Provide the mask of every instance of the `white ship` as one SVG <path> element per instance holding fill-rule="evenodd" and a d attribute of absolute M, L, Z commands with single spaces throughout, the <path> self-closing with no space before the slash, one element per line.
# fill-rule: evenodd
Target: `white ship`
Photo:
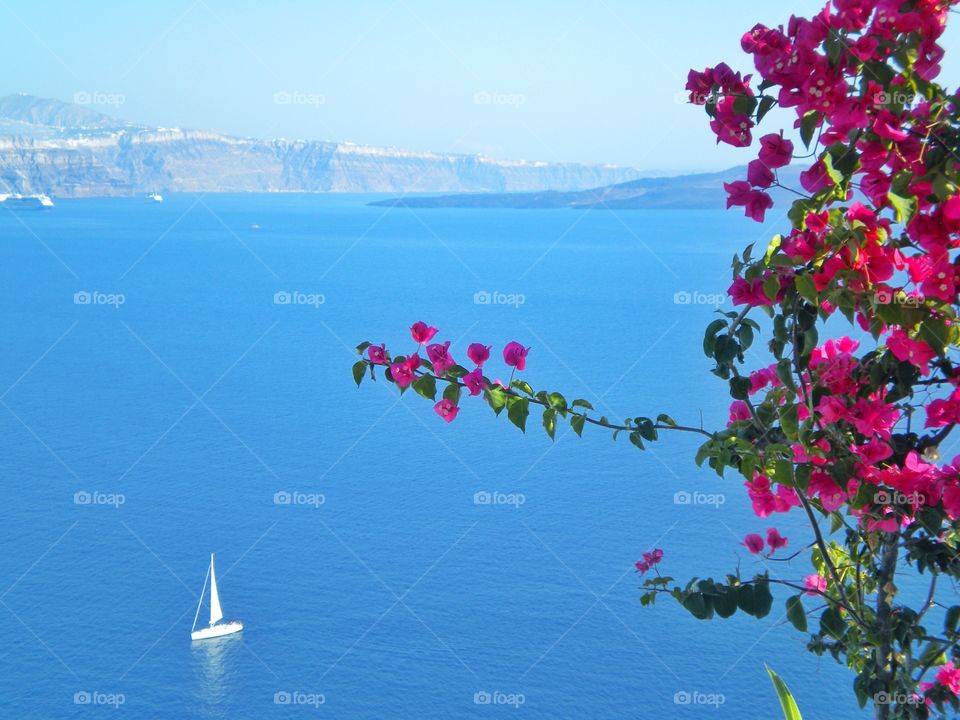
<path fill-rule="evenodd" d="M 242 623 L 237 620 L 222 622 L 223 615 L 220 603 L 214 568 L 214 555 L 211 553 L 211 558 L 194 621 L 191 636 L 191 640 L 200 640 L 214 638 L 238 632 L 243 629 Z M 210 582 L 210 617 L 208 626 L 196 631 L 196 624 L 198 620 L 208 578 Z"/>
<path fill-rule="evenodd" d="M 4 194 L 0 193 L 0 205 L 13 209 L 43 209 L 55 207 L 52 200 L 47 194 L 36 194 L 26 195 L 18 193 L 12 193 Z"/>
<path fill-rule="evenodd" d="M 147 199 L 159 203 L 163 203 L 163 196 L 158 193 L 154 192 L 147 195 Z"/>

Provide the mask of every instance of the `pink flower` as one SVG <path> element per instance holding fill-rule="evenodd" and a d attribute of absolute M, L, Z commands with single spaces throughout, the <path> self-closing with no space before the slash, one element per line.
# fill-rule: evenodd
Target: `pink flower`
<path fill-rule="evenodd" d="M 791 162 L 794 148 L 792 142 L 784 138 L 778 134 L 768 134 L 760 139 L 761 148 L 759 152 L 759 160 L 763 162 L 768 168 L 774 169 L 786 166 Z"/>
<path fill-rule="evenodd" d="M 387 360 L 387 352 L 384 344 L 377 346 L 372 345 L 367 348 L 367 353 L 371 362 L 375 364 L 386 364 Z"/>
<path fill-rule="evenodd" d="M 816 595 L 825 592 L 827 587 L 827 580 L 818 574 L 812 574 L 805 577 L 804 582 L 804 586 L 807 590 L 806 595 Z"/>
<path fill-rule="evenodd" d="M 937 682 L 945 686 L 955 695 L 960 695 L 960 668 L 956 667 L 953 662 L 948 662 L 939 668 L 936 677 Z"/>
<path fill-rule="evenodd" d="M 765 165 L 761 160 L 757 159 L 752 161 L 748 164 L 747 177 L 751 185 L 764 189 L 769 187 L 775 182 L 775 176 L 772 170 Z"/>
<path fill-rule="evenodd" d="M 390 373 L 395 383 L 402 388 L 408 386 L 416 377 L 413 371 L 406 362 L 402 363 L 395 363 L 390 366 Z"/>
<path fill-rule="evenodd" d="M 469 391 L 471 396 L 475 396 L 480 394 L 485 389 L 487 385 L 483 377 L 481 367 L 477 367 L 476 369 L 463 376 L 462 380 Z"/>
<path fill-rule="evenodd" d="M 892 354 L 899 360 L 908 361 L 919 369 L 924 376 L 930 372 L 929 363 L 937 354 L 925 341 L 913 340 L 901 329 L 897 329 L 892 332 L 887 340 L 887 346 Z"/>
<path fill-rule="evenodd" d="M 435 404 L 434 407 L 435 412 L 448 423 L 452 422 L 456 417 L 459 411 L 459 409 L 454 403 L 447 399 L 443 399 Z"/>
<path fill-rule="evenodd" d="M 747 535 L 741 544 L 747 548 L 751 554 L 757 554 L 763 551 L 764 547 L 764 540 L 760 535 L 753 533 Z"/>
<path fill-rule="evenodd" d="M 514 367 L 522 372 L 525 368 L 526 357 L 530 348 L 524 348 L 520 343 L 514 342 L 510 342 L 505 347 L 503 351 L 503 356 L 504 360 L 508 366 Z"/>
<path fill-rule="evenodd" d="M 428 357 L 433 365 L 434 373 L 439 376 L 444 374 L 447 370 L 455 364 L 454 360 L 449 354 L 448 349 L 451 341 L 448 341 L 443 344 L 434 344 L 428 345 L 426 349 Z"/>
<path fill-rule="evenodd" d="M 411 335 L 414 341 L 419 345 L 428 343 L 435 336 L 438 331 L 436 327 L 431 327 L 422 321 L 417 321 L 410 329 Z"/>
<path fill-rule="evenodd" d="M 800 184 L 809 193 L 814 194 L 834 184 L 830 177 L 823 160 L 819 160 L 807 170 L 800 173 Z"/>
<path fill-rule="evenodd" d="M 643 553 L 643 559 L 636 562 L 635 565 L 636 569 L 641 573 L 645 573 L 660 562 L 663 556 L 663 551 L 660 549 L 655 549 L 652 551 Z"/>
<path fill-rule="evenodd" d="M 788 545 L 788 539 L 780 535 L 780 534 L 776 528 L 769 528 L 767 531 L 767 542 L 770 548 L 770 551 L 773 552 Z"/>
<path fill-rule="evenodd" d="M 478 366 L 482 366 L 489 357 L 492 346 L 485 346 L 480 343 L 473 343 L 468 346 L 467 354 L 470 360 Z"/>
<path fill-rule="evenodd" d="M 738 181 L 731 183 L 724 183 L 724 189 L 729 193 L 726 205 L 728 209 L 735 206 L 743 206 L 745 210 L 745 215 L 758 222 L 763 222 L 765 211 L 773 206 L 773 200 L 767 193 L 752 189 L 749 181 Z"/>

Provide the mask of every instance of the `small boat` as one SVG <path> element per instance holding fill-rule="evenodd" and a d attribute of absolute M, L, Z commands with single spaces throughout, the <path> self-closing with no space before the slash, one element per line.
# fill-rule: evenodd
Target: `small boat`
<path fill-rule="evenodd" d="M 214 638 L 239 632 L 243 629 L 242 623 L 235 620 L 220 622 L 223 618 L 216 581 L 214 563 L 214 555 L 211 553 L 211 558 L 194 621 L 191 633 L 191 639 L 195 641 Z M 207 584 L 207 578 L 210 582 L 210 619 L 207 627 L 196 630 L 196 626 L 199 616 Z"/>
<path fill-rule="evenodd" d="M 160 194 L 155 192 L 147 195 L 147 199 L 159 203 L 163 203 L 163 196 Z"/>
<path fill-rule="evenodd" d="M 18 193 L 12 193 L 10 194 L 0 194 L 0 205 L 10 208 L 17 209 L 43 209 L 52 208 L 54 204 L 51 198 L 45 194 L 36 194 L 26 195 Z"/>

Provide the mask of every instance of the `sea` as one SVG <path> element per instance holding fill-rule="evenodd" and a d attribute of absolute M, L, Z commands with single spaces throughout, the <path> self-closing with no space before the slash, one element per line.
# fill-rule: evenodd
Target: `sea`
<path fill-rule="evenodd" d="M 419 319 L 437 328 L 459 362 L 472 341 L 494 346 L 488 376 L 510 378 L 499 352 L 511 340 L 530 348 L 524 378 L 534 387 L 585 399 L 610 420 L 667 413 L 685 426 L 723 427 L 730 399 L 701 350 L 703 328 L 729 306 L 730 258 L 750 242 L 762 248 L 784 217 L 776 207 L 763 227 L 724 210 L 539 210 L 417 209 L 370 206 L 380 196 L 323 194 L 172 194 L 161 204 L 142 199 L 61 199 L 48 211 L 0 211 L 0 717 L 29 719 L 66 718 L 777 718 L 781 712 L 765 666 L 782 675 L 807 720 L 869 717 L 853 699 L 852 674 L 829 657 L 815 657 L 785 617 L 782 592 L 768 617 L 696 620 L 668 596 L 645 608 L 635 561 L 655 546 L 665 553 L 658 571 L 681 582 L 739 572 L 796 580 L 812 572 L 806 561 L 772 562 L 747 554 L 742 537 L 776 526 L 796 550 L 810 541 L 799 514 L 756 519 L 740 479 L 695 465 L 698 435 L 666 432 L 644 451 L 589 425 L 580 438 L 562 422 L 552 442 L 533 413 L 524 434 L 476 398 L 465 397 L 456 421 L 445 424 L 426 399 L 378 380 L 356 386 L 350 373 L 359 342 L 384 343 L 394 355 L 414 350 L 408 327 Z M 213 552 L 223 613 L 244 623 L 241 634 L 191 643 L 191 627 L 208 621 L 209 586 L 200 598 Z M 763 333 L 747 361 L 762 366 Z"/>

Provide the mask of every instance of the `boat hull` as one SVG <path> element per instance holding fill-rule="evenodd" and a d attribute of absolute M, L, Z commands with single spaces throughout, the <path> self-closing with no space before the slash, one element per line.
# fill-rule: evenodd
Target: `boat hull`
<path fill-rule="evenodd" d="M 215 638 L 236 633 L 243 629 L 242 623 L 238 621 L 229 622 L 217 624 L 195 631 L 191 633 L 191 640 L 195 641 Z"/>

